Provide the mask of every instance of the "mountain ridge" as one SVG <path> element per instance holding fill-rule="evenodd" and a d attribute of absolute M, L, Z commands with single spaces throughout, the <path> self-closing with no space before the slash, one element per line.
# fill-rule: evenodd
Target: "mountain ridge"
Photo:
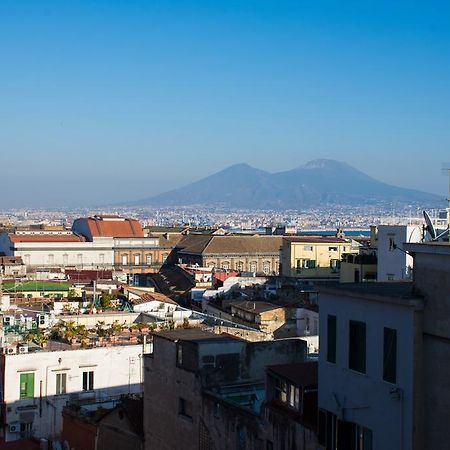
<path fill-rule="evenodd" d="M 317 206 L 324 203 L 330 204 L 355 205 L 389 203 L 410 203 L 436 204 L 442 200 L 440 196 L 416 190 L 394 186 L 377 180 L 344 162 L 330 159 L 315 159 L 293 169 L 272 173 L 254 167 L 245 163 L 234 164 L 185 186 L 134 202 L 131 205 L 163 205 L 167 206 L 204 205 L 219 205 L 227 207 L 266 209 L 296 209 Z"/>

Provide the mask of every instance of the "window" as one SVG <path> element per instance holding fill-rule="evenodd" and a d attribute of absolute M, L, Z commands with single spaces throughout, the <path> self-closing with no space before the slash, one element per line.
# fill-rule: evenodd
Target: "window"
<path fill-rule="evenodd" d="M 84 372 L 83 373 L 83 385 L 82 390 L 85 391 L 89 391 L 94 389 L 94 372 L 92 371 L 86 371 Z"/>
<path fill-rule="evenodd" d="M 183 351 L 182 344 L 180 343 L 178 343 L 177 348 L 177 363 L 178 365 L 182 365 L 183 361 Z"/>
<path fill-rule="evenodd" d="M 305 245 L 304 247 L 304 251 L 313 251 L 313 246 L 311 245 Z"/>
<path fill-rule="evenodd" d="M 122 255 L 122 265 L 127 265 L 128 263 L 128 255 Z"/>
<path fill-rule="evenodd" d="M 362 373 L 366 373 L 366 325 L 364 322 L 356 321 L 349 321 L 349 368 Z"/>
<path fill-rule="evenodd" d="M 237 450 L 246 450 L 247 446 L 246 445 L 247 436 L 246 435 L 246 429 L 243 427 L 239 426 L 237 429 L 237 435 L 236 433 L 237 443 Z"/>
<path fill-rule="evenodd" d="M 25 256 L 24 254 L 24 261 L 25 265 L 30 265 L 30 254 L 26 254 Z"/>
<path fill-rule="evenodd" d="M 77 254 L 77 263 L 78 265 L 82 265 L 83 261 L 83 255 L 81 254 Z"/>
<path fill-rule="evenodd" d="M 270 272 L 270 267 L 271 265 L 269 261 L 264 261 L 263 264 L 263 270 L 264 274 L 269 274 Z"/>
<path fill-rule="evenodd" d="M 53 265 L 54 263 L 54 256 L 53 254 L 49 254 L 48 257 L 48 264 Z"/>
<path fill-rule="evenodd" d="M 104 264 L 105 259 L 105 255 L 102 253 L 100 254 L 99 255 L 99 260 L 100 264 Z"/>
<path fill-rule="evenodd" d="M 57 374 L 56 375 L 56 395 L 66 394 L 66 388 L 67 374 L 65 373 L 59 373 Z"/>
<path fill-rule="evenodd" d="M 318 418 L 318 442 L 328 450 L 331 449 L 336 449 L 336 438 L 337 416 L 325 410 L 319 409 Z"/>
<path fill-rule="evenodd" d="M 134 265 L 139 265 L 140 263 L 140 256 L 141 255 L 137 254 L 135 255 L 134 256 Z"/>
<path fill-rule="evenodd" d="M 21 373 L 20 376 L 20 399 L 33 398 L 34 396 L 34 373 Z"/>
<path fill-rule="evenodd" d="M 338 247 L 334 246 L 330 247 L 328 249 L 329 252 L 336 252 L 338 251 Z"/>
<path fill-rule="evenodd" d="M 284 381 L 276 378 L 275 383 L 275 399 L 283 403 L 287 403 L 287 383 Z"/>
<path fill-rule="evenodd" d="M 192 403 L 181 397 L 179 399 L 179 415 L 189 418 L 192 418 Z"/>
<path fill-rule="evenodd" d="M 395 281 L 395 275 L 393 274 L 387 274 L 387 280 L 390 281 Z"/>
<path fill-rule="evenodd" d="M 383 380 L 392 383 L 396 383 L 396 370 L 397 348 L 397 330 L 389 328 L 384 328 L 384 337 L 383 360 Z"/>
<path fill-rule="evenodd" d="M 227 270 L 231 267 L 230 266 L 229 262 L 223 262 L 222 265 L 222 269 Z"/>
<path fill-rule="evenodd" d="M 330 262 L 330 268 L 331 268 L 333 272 L 338 272 L 341 266 L 341 261 L 336 259 L 331 259 Z"/>
<path fill-rule="evenodd" d="M 63 265 L 68 265 L 68 254 L 66 253 L 64 254 L 63 255 Z"/>
<path fill-rule="evenodd" d="M 255 262 L 251 262 L 250 265 L 250 271 L 252 272 L 256 272 L 257 270 L 257 263 Z"/>
<path fill-rule="evenodd" d="M 336 363 L 336 329 L 337 319 L 335 315 L 328 315 L 327 320 L 327 361 L 332 363 Z"/>
<path fill-rule="evenodd" d="M 298 273 L 301 272 L 302 269 L 311 269 L 316 267 L 316 262 L 315 260 L 307 259 L 297 259 L 296 262 L 296 268 Z"/>
<path fill-rule="evenodd" d="M 151 265 L 152 263 L 152 254 L 147 254 L 146 257 L 146 263 L 147 265 Z"/>
<path fill-rule="evenodd" d="M 361 426 L 352 422 L 338 420 L 337 425 L 337 433 L 338 437 L 337 446 L 337 450 L 345 450 L 349 449 L 356 450 L 372 450 L 372 433 L 370 429 Z"/>
<path fill-rule="evenodd" d="M 240 262 L 236 263 L 236 270 L 239 271 L 243 271 L 244 269 L 244 264 L 241 260 Z"/>
<path fill-rule="evenodd" d="M 300 396 L 300 392 L 299 388 L 292 385 L 290 385 L 289 388 L 289 406 L 295 409 L 295 410 L 299 410 L 299 404 L 300 406 L 299 400 Z"/>

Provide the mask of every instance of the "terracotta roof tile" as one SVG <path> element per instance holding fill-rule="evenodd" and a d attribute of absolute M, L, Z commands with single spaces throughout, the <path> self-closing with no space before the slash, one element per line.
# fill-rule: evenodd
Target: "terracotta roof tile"
<path fill-rule="evenodd" d="M 348 239 L 339 238 L 327 236 L 299 236 L 297 237 L 283 237 L 283 240 L 292 242 L 311 243 L 347 243 L 351 241 Z"/>
<path fill-rule="evenodd" d="M 86 240 L 82 237 L 74 234 L 56 235 L 22 235 L 12 234 L 12 233 L 8 235 L 12 243 L 25 243 L 30 242 L 28 243 L 37 242 L 35 243 L 44 242 L 83 242 Z"/>
<path fill-rule="evenodd" d="M 217 236 L 213 236 L 198 236 L 199 240 L 195 243 L 194 236 L 190 236 L 192 240 L 192 244 L 185 247 L 179 252 L 188 253 L 219 254 L 244 254 L 249 253 L 254 254 L 269 253 L 278 254 L 282 243 L 282 236 Z M 190 244 L 189 240 L 183 242 Z"/>
<path fill-rule="evenodd" d="M 86 222 L 88 229 L 93 237 L 144 237 L 144 233 L 141 225 L 139 221 L 135 219 L 123 218 L 116 216 L 95 216 L 93 217 L 77 219 L 77 220 Z"/>

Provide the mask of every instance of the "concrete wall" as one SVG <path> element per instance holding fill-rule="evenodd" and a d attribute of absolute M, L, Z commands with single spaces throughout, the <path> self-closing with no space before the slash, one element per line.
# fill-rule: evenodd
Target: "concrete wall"
<path fill-rule="evenodd" d="M 207 423 L 209 414 L 205 416 L 205 407 L 203 389 L 207 386 L 224 385 L 242 382 L 260 382 L 265 380 L 265 370 L 268 365 L 289 363 L 302 360 L 305 353 L 306 343 L 295 339 L 280 341 L 246 343 L 241 340 L 214 340 L 198 342 L 183 341 L 183 362 L 186 357 L 186 351 L 191 350 L 193 357 L 197 359 L 199 368 L 203 364 L 202 356 L 214 355 L 217 362 L 217 355 L 230 356 L 230 361 L 236 354 L 240 361 L 236 366 L 227 365 L 209 370 L 204 369 L 201 374 L 176 367 L 178 343 L 155 336 L 154 353 L 144 358 L 144 416 L 145 450 L 169 450 L 181 448 L 185 450 L 198 450 L 211 436 L 208 430 L 213 422 Z M 229 429 L 227 435 L 223 434 L 218 438 L 214 437 L 215 449 L 233 449 L 237 441 L 231 436 L 237 436 Z M 180 397 L 190 404 L 191 417 L 187 417 L 179 413 Z M 261 441 L 252 440 L 248 448 L 256 450 Z M 246 418 L 254 424 L 255 417 L 247 413 Z M 188 361 L 187 366 L 194 368 L 194 361 Z M 227 421 L 221 421 L 221 428 L 226 427 Z M 264 430 L 260 430 L 259 436 L 264 435 Z M 227 424 L 235 423 L 234 419 Z"/>
<path fill-rule="evenodd" d="M 99 422 L 98 431 L 97 446 L 95 450 L 122 450 L 126 449 L 135 450 L 141 450 L 143 446 L 142 438 L 134 432 L 133 427 L 127 418 L 121 411 L 119 407 L 110 413 Z M 78 450 L 85 450 L 81 448 Z"/>
<path fill-rule="evenodd" d="M 422 405 L 416 403 L 420 398 L 415 397 L 414 386 L 415 369 L 414 365 L 415 343 L 421 339 L 421 330 L 413 307 L 396 305 L 369 300 L 363 297 L 355 298 L 342 295 L 320 293 L 320 331 L 321 351 L 319 361 L 319 407 L 335 414 L 342 420 L 348 421 L 370 428 L 373 433 L 373 448 L 386 450 L 413 449 L 414 445 L 415 433 L 420 434 L 420 424 L 414 422 L 413 409 Z M 366 373 L 362 374 L 348 368 L 349 323 L 350 319 L 366 322 Z M 397 383 L 393 384 L 383 381 L 383 327 L 397 329 Z M 327 347 L 327 314 L 337 315 L 337 340 L 336 365 L 326 361 Z M 391 390 L 400 388 L 401 396 L 396 396 Z"/>
<path fill-rule="evenodd" d="M 184 450 L 198 450 L 199 414 L 201 410 L 201 400 L 198 382 L 194 373 L 183 370 L 178 370 L 175 365 L 176 361 L 176 347 L 172 341 L 158 339 L 158 345 L 155 345 L 153 355 L 144 357 L 144 449 L 149 450 L 174 450 L 182 441 Z M 192 419 L 178 414 L 180 397 L 191 404 Z"/>
<path fill-rule="evenodd" d="M 95 328 L 96 324 L 101 321 L 105 322 L 105 326 L 111 325 L 117 321 L 121 325 L 125 324 L 130 325 L 136 322 L 139 315 L 139 313 L 125 313 L 99 314 L 86 314 L 66 315 L 60 316 L 57 318 L 65 322 L 73 322 L 77 325 L 84 325 L 88 328 Z"/>
<path fill-rule="evenodd" d="M 302 336 L 319 335 L 319 312 L 315 311 L 305 308 L 297 308 L 296 310 L 297 336 Z"/>
<path fill-rule="evenodd" d="M 416 288 L 425 298 L 425 307 L 423 315 L 423 352 L 424 382 L 422 388 L 424 395 L 424 412 L 423 410 L 425 448 L 441 450 L 447 449 L 449 444 L 448 440 L 449 432 L 448 426 L 450 422 L 450 391 L 449 387 L 450 373 L 450 246 L 447 242 L 440 245 L 434 244 L 422 244 L 410 245 L 407 249 L 415 251 L 414 272 L 414 283 Z"/>
<path fill-rule="evenodd" d="M 22 257 L 24 263 L 28 266 L 49 266 L 53 267 L 58 266 L 107 267 L 112 267 L 114 260 L 113 242 L 112 238 L 102 238 L 92 242 L 36 242 L 14 243 L 15 251 L 11 252 L 14 256 L 18 256 Z"/>
<path fill-rule="evenodd" d="M 378 266 L 377 281 L 387 281 L 412 280 L 413 257 L 405 253 L 403 243 L 418 242 L 422 239 L 422 229 L 418 226 L 406 226 L 380 225 L 378 228 Z M 395 244 L 398 248 L 393 248 Z"/>

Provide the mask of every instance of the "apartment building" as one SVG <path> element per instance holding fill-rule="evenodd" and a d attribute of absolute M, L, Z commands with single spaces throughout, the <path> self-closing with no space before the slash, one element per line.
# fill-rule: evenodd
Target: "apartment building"
<path fill-rule="evenodd" d="M 320 333 L 321 351 L 319 357 L 319 441 L 328 450 L 343 449 L 376 450 L 421 449 L 421 439 L 423 432 L 422 323 L 423 298 L 412 290 L 412 283 L 356 283 L 320 287 Z"/>
<path fill-rule="evenodd" d="M 144 348 L 142 345 L 120 345 L 94 348 L 74 349 L 63 343 L 49 342 L 45 349 L 27 344 L 7 348 L 0 360 L 1 399 L 3 419 L 1 427 L 2 438 L 7 442 L 29 437 L 54 439 L 60 437 L 63 409 L 68 402 L 112 402 L 123 394 L 140 393 L 142 389 L 142 364 Z"/>
<path fill-rule="evenodd" d="M 266 367 L 301 362 L 305 359 L 306 343 L 298 339 L 257 342 L 247 342 L 229 335 L 219 335 L 196 329 L 186 329 L 154 333 L 153 354 L 144 356 L 144 440 L 146 449 L 170 450 L 180 448 L 194 450 L 244 448 L 250 450 L 265 448 L 281 449 L 283 443 L 290 443 L 296 431 L 299 445 L 304 439 L 310 446 L 297 448 L 313 449 L 316 442 L 314 430 L 301 428 L 298 402 L 293 401 L 291 409 L 291 420 L 284 422 L 282 426 L 277 422 L 271 424 L 270 413 L 263 415 L 262 408 L 266 395 Z M 277 394 L 273 384 L 270 399 L 274 401 L 273 407 L 290 407 L 283 393 Z M 274 368 L 271 376 L 281 378 L 280 369 Z M 300 421 L 293 424 L 292 417 Z M 295 399 L 295 388 L 291 398 Z"/>
<path fill-rule="evenodd" d="M 338 237 L 320 236 L 300 236 L 298 237 L 285 237 L 282 239 L 281 260 L 281 273 L 283 276 L 300 278 L 339 278 L 341 261 L 344 254 L 357 253 L 359 245 L 354 241 Z"/>

